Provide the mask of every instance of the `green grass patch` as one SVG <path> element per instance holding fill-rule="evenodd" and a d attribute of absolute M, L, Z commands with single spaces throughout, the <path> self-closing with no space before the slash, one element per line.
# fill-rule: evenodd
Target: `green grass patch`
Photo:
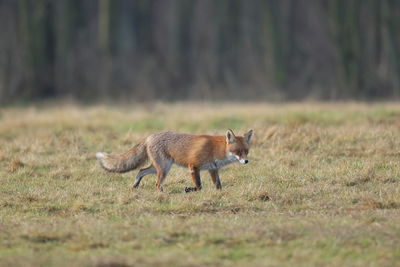
<path fill-rule="evenodd" d="M 229 116 L 230 117 L 225 117 L 215 118 L 211 119 L 208 123 L 208 127 L 212 128 L 213 129 L 239 129 L 243 128 L 245 124 L 245 120 L 237 117 Z"/>
<path fill-rule="evenodd" d="M 152 107 L 96 107 L 52 106 L 9 108 L 3 108 L 0 129 L 0 266 L 131 266 L 135 265 L 178 266 L 242 266 L 246 265 L 265 266 L 299 265 L 304 266 L 350 266 L 354 265 L 395 266 L 400 262 L 400 243 L 397 239 L 400 233 L 400 191 L 399 136 L 400 110 L 398 104 L 293 104 L 271 105 L 248 103 L 239 108 L 232 104 L 202 104 L 156 105 Z M 173 167 L 166 180 L 163 193 L 155 191 L 155 175 L 146 176 L 137 190 L 130 189 L 137 171 L 122 174 L 108 173 L 99 167 L 94 154 L 104 149 L 114 153 L 124 152 L 151 133 L 166 131 L 223 135 L 229 128 L 240 134 L 252 128 L 255 134 L 247 165 L 233 164 L 220 171 L 223 190 L 216 190 L 207 172 L 201 172 L 203 191 L 186 194 L 184 188 L 192 185 L 189 171 L 185 168 Z"/>

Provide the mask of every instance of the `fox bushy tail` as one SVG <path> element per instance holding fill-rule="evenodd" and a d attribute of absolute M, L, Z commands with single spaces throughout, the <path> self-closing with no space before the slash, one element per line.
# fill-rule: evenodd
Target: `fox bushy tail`
<path fill-rule="evenodd" d="M 119 155 L 109 155 L 103 152 L 99 152 L 95 155 L 99 160 L 101 167 L 110 172 L 115 172 L 122 173 L 130 171 L 135 169 L 143 165 L 147 161 L 148 157 L 145 143 L 141 142 L 135 146 L 127 152 Z"/>

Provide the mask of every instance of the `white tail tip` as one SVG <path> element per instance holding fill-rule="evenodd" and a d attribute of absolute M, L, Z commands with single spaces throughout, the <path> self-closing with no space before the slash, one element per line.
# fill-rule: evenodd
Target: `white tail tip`
<path fill-rule="evenodd" d="M 97 158 L 100 159 L 104 158 L 105 157 L 105 153 L 101 152 L 97 152 L 96 155 Z"/>

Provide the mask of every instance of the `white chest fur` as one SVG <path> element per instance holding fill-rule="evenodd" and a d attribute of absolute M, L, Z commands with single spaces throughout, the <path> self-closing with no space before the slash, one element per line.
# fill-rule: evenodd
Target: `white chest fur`
<path fill-rule="evenodd" d="M 228 165 L 237 161 L 239 160 L 234 156 L 235 155 L 229 154 L 224 158 L 225 159 L 219 160 L 218 159 L 212 162 L 205 164 L 202 166 L 201 167 L 202 170 L 215 169 L 220 169 Z"/>

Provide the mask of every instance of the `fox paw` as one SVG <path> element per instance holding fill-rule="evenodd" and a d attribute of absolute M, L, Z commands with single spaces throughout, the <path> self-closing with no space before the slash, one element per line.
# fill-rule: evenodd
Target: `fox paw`
<path fill-rule="evenodd" d="M 196 191 L 199 190 L 195 187 L 185 187 L 185 193 L 194 192 L 192 191 Z"/>

